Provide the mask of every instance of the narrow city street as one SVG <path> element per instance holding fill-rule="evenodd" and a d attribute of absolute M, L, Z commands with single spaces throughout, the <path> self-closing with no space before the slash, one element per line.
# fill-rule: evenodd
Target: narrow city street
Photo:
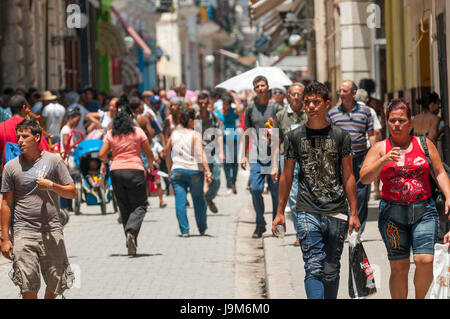
<path fill-rule="evenodd" d="M 104 217 L 100 212 L 100 206 L 82 206 L 83 216 L 72 216 L 64 231 L 69 261 L 76 276 L 74 287 L 64 294 L 66 298 L 96 299 L 101 298 L 146 298 L 157 299 L 190 298 L 204 299 L 215 298 L 262 298 L 264 294 L 264 264 L 262 240 L 252 240 L 251 235 L 254 228 L 254 219 L 249 210 L 250 197 L 245 188 L 248 175 L 243 173 L 238 181 L 238 194 L 231 197 L 224 197 L 226 188 L 222 187 L 215 201 L 219 211 L 216 215 L 208 211 L 208 229 L 205 236 L 200 236 L 196 226 L 191 197 L 188 212 L 191 234 L 190 238 L 180 238 L 173 195 L 166 198 L 167 207 L 160 210 L 157 197 L 150 197 L 150 205 L 138 239 L 138 252 L 136 257 L 128 257 L 122 225 L 117 222 L 118 215 L 112 213 L 112 205 L 108 205 L 108 214 Z M 11 263 L 1 256 L 0 263 L 0 298 L 19 298 L 19 290 L 13 284 L 8 275 L 11 269 Z M 40 298 L 44 291 L 44 282 L 41 278 Z"/>
<path fill-rule="evenodd" d="M 304 275 L 303 261 L 300 248 L 293 246 L 295 235 L 290 216 L 287 212 L 287 231 L 284 239 L 276 239 L 271 233 L 269 225 L 272 213 L 266 211 L 267 231 L 262 239 L 251 239 L 255 225 L 250 193 L 245 188 L 249 172 L 241 171 L 238 180 L 238 194 L 226 197 L 223 172 L 221 188 L 215 202 L 219 210 L 216 215 L 208 211 L 208 229 L 205 236 L 200 236 L 196 227 L 193 209 L 188 207 L 188 215 L 191 228 L 191 238 L 180 238 L 175 212 L 173 196 L 166 197 L 167 208 L 159 209 L 157 197 L 150 197 L 150 205 L 138 239 L 138 252 L 136 257 L 128 257 L 121 225 L 117 221 L 118 215 L 113 213 L 112 205 L 108 205 L 108 212 L 106 216 L 101 215 L 99 206 L 82 207 L 83 216 L 72 216 L 64 231 L 69 259 L 76 277 L 73 288 L 63 295 L 69 299 L 296 299 L 306 299 L 303 281 Z M 365 249 L 374 270 L 378 293 L 370 298 L 389 299 L 389 265 L 384 246 L 377 229 L 377 202 L 371 199 L 369 217 L 366 231 L 363 236 Z M 13 284 L 8 275 L 12 264 L 0 256 L 0 299 L 11 299 L 20 298 L 19 291 Z M 348 241 L 346 241 L 341 262 L 341 275 L 339 299 L 349 299 L 348 288 Z M 411 262 L 408 298 L 414 298 L 413 276 L 415 267 Z M 266 208 L 271 206 L 269 194 L 264 196 Z M 41 277 L 41 289 L 39 297 L 43 297 L 45 284 Z"/>

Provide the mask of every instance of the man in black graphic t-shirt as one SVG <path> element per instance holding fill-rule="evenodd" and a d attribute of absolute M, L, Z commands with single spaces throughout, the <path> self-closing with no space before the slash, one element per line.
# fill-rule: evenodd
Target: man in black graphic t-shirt
<path fill-rule="evenodd" d="M 272 229 L 276 237 L 275 227 L 280 224 L 285 227 L 285 220 L 284 211 L 289 195 L 292 183 L 295 163 L 299 164 L 297 208 L 298 217 L 296 229 L 305 262 L 305 287 L 308 299 L 337 299 L 339 284 L 340 260 L 347 231 L 359 230 L 360 226 L 358 215 L 356 197 L 356 184 L 352 168 L 352 154 L 351 139 L 349 133 L 337 127 L 331 125 L 326 119 L 327 109 L 329 105 L 328 90 L 326 86 L 314 80 L 304 91 L 304 108 L 308 117 L 307 124 L 289 132 L 284 141 L 285 151 L 285 157 L 284 168 L 279 183 L 279 199 L 277 215 L 274 221 Z M 350 217 L 348 211 L 350 206 Z"/>

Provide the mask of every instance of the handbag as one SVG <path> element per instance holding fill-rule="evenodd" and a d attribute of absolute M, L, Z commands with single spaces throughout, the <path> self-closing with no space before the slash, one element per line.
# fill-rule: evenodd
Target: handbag
<path fill-rule="evenodd" d="M 374 271 L 370 265 L 369 261 L 362 244 L 359 232 L 353 231 L 349 238 L 349 279 L 348 284 L 349 294 L 352 299 L 363 299 L 376 293 L 377 292 L 374 275 Z"/>
<path fill-rule="evenodd" d="M 439 216 L 439 228 L 438 241 L 442 242 L 443 237 L 447 233 L 449 229 L 449 225 L 448 216 L 445 215 L 445 197 L 440 189 L 435 177 L 436 176 L 431 162 L 429 151 L 425 136 L 421 136 L 420 141 L 430 167 L 430 176 L 431 174 L 430 183 L 432 191 L 432 196 L 436 204 L 436 208 L 438 212 Z M 448 177 L 450 174 L 450 167 L 446 163 L 442 162 L 444 168 Z"/>
<path fill-rule="evenodd" d="M 450 256 L 449 245 L 435 244 L 435 251 L 433 263 L 433 282 L 432 287 L 430 293 L 430 299 L 450 299 Z"/>

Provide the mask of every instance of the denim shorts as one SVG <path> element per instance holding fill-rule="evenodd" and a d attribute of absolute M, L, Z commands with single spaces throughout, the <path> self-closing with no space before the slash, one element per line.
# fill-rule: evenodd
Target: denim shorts
<path fill-rule="evenodd" d="M 409 203 L 400 203 L 381 200 L 379 208 L 379 217 L 378 224 L 380 233 L 387 249 L 389 260 L 409 259 L 411 248 L 414 255 L 419 254 L 427 254 L 434 255 L 434 246 L 437 240 L 438 230 L 438 214 L 434 200 L 431 198 L 427 200 Z"/>

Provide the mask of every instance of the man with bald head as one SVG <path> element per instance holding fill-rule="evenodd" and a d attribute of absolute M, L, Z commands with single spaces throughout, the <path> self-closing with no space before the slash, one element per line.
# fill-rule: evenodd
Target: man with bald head
<path fill-rule="evenodd" d="M 338 126 L 349 132 L 352 140 L 352 149 L 354 153 L 353 158 L 353 171 L 357 185 L 357 194 L 358 216 L 361 223 L 360 233 L 364 231 L 368 213 L 369 185 L 365 185 L 361 182 L 359 173 L 368 150 L 367 146 L 366 133 L 368 134 L 370 145 L 373 146 L 376 142 L 374 132 L 374 121 L 370 109 L 366 106 L 355 101 L 355 98 L 358 88 L 354 82 L 349 80 L 341 82 L 339 94 L 342 104 L 331 109 L 328 114 L 329 120 L 331 124 Z"/>
<path fill-rule="evenodd" d="M 274 182 L 278 182 L 279 171 L 277 165 L 278 161 L 277 158 L 279 153 L 283 158 L 284 156 L 284 137 L 291 131 L 303 125 L 307 122 L 307 117 L 305 112 L 303 109 L 303 97 L 304 85 L 300 83 L 294 83 L 288 90 L 287 95 L 288 105 L 275 115 L 273 128 L 279 128 L 279 150 L 274 150 L 272 162 L 274 164 L 272 168 L 271 176 Z M 297 215 L 296 210 L 296 203 L 298 187 L 298 165 L 296 163 L 293 182 L 289 197 L 289 206 L 293 219 L 295 230 L 296 228 Z M 295 246 L 299 246 L 299 239 L 297 238 L 294 244 Z M 282 158 L 280 163 L 284 163 Z"/>

